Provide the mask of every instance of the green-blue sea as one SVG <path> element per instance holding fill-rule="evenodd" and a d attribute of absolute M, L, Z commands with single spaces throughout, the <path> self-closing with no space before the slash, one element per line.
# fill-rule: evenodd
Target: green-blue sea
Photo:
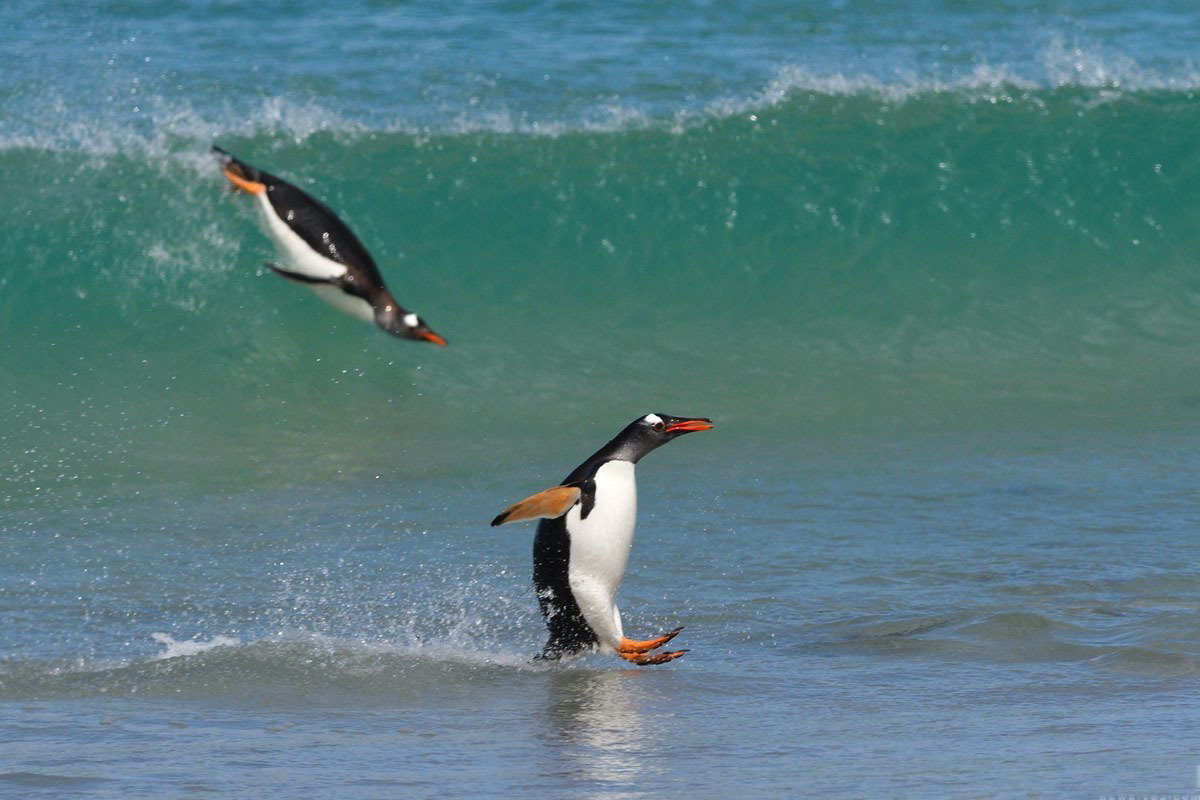
<path fill-rule="evenodd" d="M 1196 795 L 1200 742 L 1200 8 L 1193 2 L 771 0 L 658 2 L 173 2 L 8 0 L 0 10 L 0 797 L 31 798 L 979 798 Z M 598 654 L 560 665 L 531 662 L 546 637 L 530 581 L 533 525 L 488 526 L 502 507 L 556 482 L 636 416 L 649 412 L 712 417 L 717 428 L 659 450 L 639 464 L 639 528 L 619 600 L 627 632 L 641 639 L 683 624 L 684 659 L 644 669 Z M 230 191 L 210 150 L 214 143 L 320 197 L 360 235 L 398 299 L 450 341 L 448 348 L 403 341 L 339 312 L 262 266 L 274 253 L 248 198 Z"/>

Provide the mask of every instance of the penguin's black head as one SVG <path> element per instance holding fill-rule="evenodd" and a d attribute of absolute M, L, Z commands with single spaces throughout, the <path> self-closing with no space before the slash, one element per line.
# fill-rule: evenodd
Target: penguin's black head
<path fill-rule="evenodd" d="M 403 338 L 431 342 L 440 346 L 448 344 L 445 339 L 431 330 L 417 314 L 405 310 L 393 302 L 377 306 L 375 310 L 375 321 L 380 328 L 393 335 Z"/>
<path fill-rule="evenodd" d="M 660 446 L 686 433 L 708 430 L 714 427 L 710 419 L 693 417 L 679 417 L 658 413 L 649 413 L 633 421 L 610 443 L 614 450 L 612 457 L 635 462 L 648 453 Z"/>

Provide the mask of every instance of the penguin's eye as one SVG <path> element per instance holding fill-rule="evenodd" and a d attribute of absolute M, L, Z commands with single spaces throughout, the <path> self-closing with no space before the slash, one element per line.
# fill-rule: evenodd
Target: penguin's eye
<path fill-rule="evenodd" d="M 658 432 L 664 431 L 665 427 L 665 423 L 660 420 L 652 424 L 652 429 Z"/>

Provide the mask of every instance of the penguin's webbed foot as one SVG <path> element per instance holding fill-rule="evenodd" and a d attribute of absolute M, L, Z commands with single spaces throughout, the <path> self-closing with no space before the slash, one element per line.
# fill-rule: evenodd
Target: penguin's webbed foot
<path fill-rule="evenodd" d="M 637 665 L 652 665 L 665 663 L 683 656 L 688 650 L 684 650 L 658 653 L 654 654 L 631 652 L 617 652 L 620 657 Z"/>
<path fill-rule="evenodd" d="M 650 654 L 650 651 L 662 646 L 674 638 L 684 628 L 680 626 L 668 633 L 652 639 L 639 641 L 623 638 L 617 648 L 617 655 L 626 660 L 638 665 L 645 665 L 660 664 L 681 657 L 687 650 Z"/>
<path fill-rule="evenodd" d="M 668 633 L 649 640 L 637 641 L 626 638 L 622 638 L 617 650 L 622 653 L 643 653 L 657 648 L 662 646 L 671 640 L 683 630 L 682 625 Z"/>

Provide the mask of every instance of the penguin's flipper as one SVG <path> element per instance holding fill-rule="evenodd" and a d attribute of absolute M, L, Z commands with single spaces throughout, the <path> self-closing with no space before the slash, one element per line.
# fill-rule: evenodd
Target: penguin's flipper
<path fill-rule="evenodd" d="M 264 264 L 276 274 L 289 281 L 308 286 L 325 284 L 332 285 L 337 285 L 338 281 L 334 280 L 319 278 L 285 269 L 274 263 L 266 260 Z"/>
<path fill-rule="evenodd" d="M 491 526 L 495 527 L 506 523 L 535 518 L 557 518 L 564 514 L 579 501 L 582 492 L 580 486 L 557 486 L 531 496 L 510 506 L 492 520 Z"/>

